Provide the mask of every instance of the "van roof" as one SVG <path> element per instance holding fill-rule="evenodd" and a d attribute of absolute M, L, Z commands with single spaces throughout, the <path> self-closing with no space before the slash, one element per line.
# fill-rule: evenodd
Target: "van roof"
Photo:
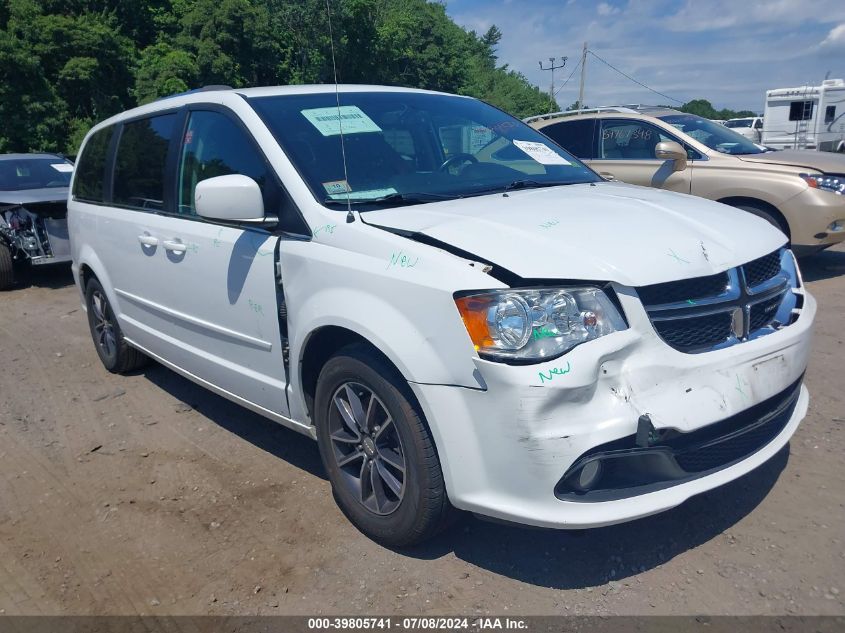
<path fill-rule="evenodd" d="M 227 94 L 235 94 L 245 98 L 293 95 L 320 94 L 339 92 L 340 93 L 366 92 L 438 94 L 470 99 L 471 97 L 421 89 L 392 86 L 357 84 L 303 84 L 293 85 L 246 88 L 234 88 L 227 86 L 209 86 L 167 96 L 154 101 L 116 114 L 92 126 L 93 131 L 129 119 L 150 114 L 167 109 L 174 109 L 192 103 L 214 101 Z"/>

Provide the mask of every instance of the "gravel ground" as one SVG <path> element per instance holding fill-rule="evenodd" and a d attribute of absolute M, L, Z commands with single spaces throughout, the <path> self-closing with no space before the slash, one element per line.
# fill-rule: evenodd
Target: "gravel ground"
<path fill-rule="evenodd" d="M 665 513 L 628 524 L 574 534 L 506 527 L 467 517 L 431 543 L 411 551 L 395 552 L 367 540 L 347 522 L 334 504 L 313 442 L 205 391 L 156 364 L 132 376 L 110 376 L 97 360 L 68 270 L 37 270 L 22 287 L 0 294 L 0 612 L 7 614 L 545 614 L 842 614 L 845 585 L 843 429 L 845 422 L 843 315 L 845 308 L 845 247 L 804 260 L 805 278 L 820 304 L 813 355 L 806 380 L 812 396 L 809 413 L 786 450 L 746 477 Z"/>

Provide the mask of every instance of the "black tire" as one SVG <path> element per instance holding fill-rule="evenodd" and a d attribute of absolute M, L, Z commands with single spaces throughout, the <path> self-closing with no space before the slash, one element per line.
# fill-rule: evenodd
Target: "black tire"
<path fill-rule="evenodd" d="M 147 363 L 147 357 L 126 342 L 103 288 L 97 278 L 92 278 L 86 285 L 85 297 L 88 316 L 89 327 L 98 356 L 107 370 L 113 373 L 126 373 L 139 368 Z"/>
<path fill-rule="evenodd" d="M 0 290 L 4 290 L 11 287 L 14 282 L 14 267 L 11 252 L 6 244 L 0 242 Z"/>
<path fill-rule="evenodd" d="M 788 226 L 785 226 L 783 221 L 769 210 L 762 206 L 758 206 L 746 203 L 747 204 L 732 205 L 737 208 L 757 216 L 767 221 L 776 228 L 783 232 L 788 237 L 790 235 Z"/>
<path fill-rule="evenodd" d="M 347 517 L 361 532 L 376 541 L 392 547 L 410 546 L 430 538 L 446 526 L 455 513 L 448 500 L 438 456 L 429 429 L 406 381 L 384 358 L 367 346 L 356 344 L 342 349 L 325 364 L 318 379 L 315 402 L 317 437 L 321 458 L 331 483 L 336 502 Z M 349 426 L 350 420 L 342 415 L 335 396 L 348 405 L 356 398 L 370 434 L 362 433 L 358 424 L 354 436 Z M 400 493 L 390 486 L 392 476 L 392 485 L 401 484 Z M 404 470 L 395 467 L 401 458 Z"/>

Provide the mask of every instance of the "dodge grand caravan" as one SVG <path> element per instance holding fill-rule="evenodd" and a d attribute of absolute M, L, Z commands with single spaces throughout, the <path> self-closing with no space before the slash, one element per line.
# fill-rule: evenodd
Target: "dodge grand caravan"
<path fill-rule="evenodd" d="M 471 98 L 409 89 L 357 86 L 294 86 L 192 92 L 136 108 L 94 126 L 83 142 L 68 201 L 73 267 L 97 353 L 108 371 L 128 372 L 149 357 L 236 403 L 316 439 L 336 500 L 356 527 L 378 541 L 403 546 L 434 535 L 455 508 L 510 522 L 557 528 L 601 526 L 653 514 L 743 475 L 770 458 L 786 444 L 808 409 L 808 393 L 803 383 L 816 304 L 805 289 L 785 236 L 769 223 L 725 205 L 671 192 L 606 181 L 532 128 L 489 105 Z"/>

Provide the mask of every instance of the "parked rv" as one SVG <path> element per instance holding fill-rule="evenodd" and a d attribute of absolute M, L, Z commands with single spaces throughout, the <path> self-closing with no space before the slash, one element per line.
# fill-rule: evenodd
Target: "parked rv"
<path fill-rule="evenodd" d="M 761 143 L 762 133 L 764 124 L 762 117 L 744 117 L 730 119 L 724 122 L 725 126 L 740 134 L 755 143 Z"/>
<path fill-rule="evenodd" d="M 800 149 L 845 152 L 845 79 L 828 79 L 818 86 L 806 86 L 776 89 L 767 91 L 764 117 L 765 123 L 761 140 L 762 144 L 775 149 Z"/>

